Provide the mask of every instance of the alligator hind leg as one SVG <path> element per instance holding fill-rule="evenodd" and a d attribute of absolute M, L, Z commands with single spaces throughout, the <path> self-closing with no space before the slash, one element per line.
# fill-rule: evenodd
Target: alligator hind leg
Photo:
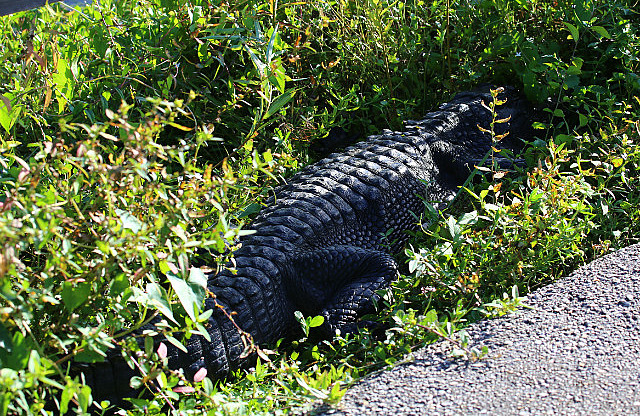
<path fill-rule="evenodd" d="M 297 308 L 307 315 L 322 315 L 326 319 L 322 329 L 330 336 L 338 329 L 343 333 L 356 331 L 363 324 L 358 322 L 358 318 L 373 311 L 373 301 L 377 299 L 376 291 L 386 288 L 398 274 L 397 262 L 388 254 L 381 251 L 343 245 L 310 251 L 299 255 L 293 263 L 294 270 L 291 271 L 287 286 Z M 299 279 L 302 274 L 305 279 Z"/>
<path fill-rule="evenodd" d="M 327 307 L 321 313 L 325 320 L 322 330 L 329 336 L 333 336 L 338 329 L 341 334 L 357 332 L 358 328 L 368 327 L 373 323 L 369 321 L 361 321 L 357 319 L 364 315 L 374 312 L 374 299 L 376 302 L 380 296 L 375 292 L 390 285 L 383 277 L 371 275 L 365 279 L 361 279 L 345 286 L 336 294 Z"/>

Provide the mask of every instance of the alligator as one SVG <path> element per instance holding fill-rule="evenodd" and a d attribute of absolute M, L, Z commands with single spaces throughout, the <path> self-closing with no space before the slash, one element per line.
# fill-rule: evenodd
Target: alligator
<path fill-rule="evenodd" d="M 468 177 L 474 164 L 479 164 L 492 146 L 518 151 L 526 140 L 532 137 L 530 104 L 512 88 L 507 86 L 500 95 L 507 103 L 497 108 L 497 118 L 510 120 L 495 126 L 497 134 L 511 133 L 498 143 L 492 143 L 492 136 L 478 127 L 488 128 L 493 116 L 484 103 L 492 101 L 488 88 L 459 94 L 419 121 L 408 121 L 403 132 L 386 130 L 348 148 L 343 153 L 334 153 L 297 173 L 278 189 L 252 223 L 253 234 L 242 237 L 232 263 L 207 279 L 208 289 L 215 295 L 206 299 L 205 308 L 213 310 L 207 328 L 211 342 L 199 335 L 185 340 L 186 353 L 168 343 L 168 367 L 183 370 L 186 377 L 192 379 L 203 367 L 210 378 L 222 378 L 235 370 L 249 367 L 255 360 L 245 354 L 247 333 L 257 345 L 273 344 L 299 326 L 294 315 L 299 310 L 306 316 L 323 316 L 322 335 L 357 331 L 362 324 L 358 318 L 370 313 L 380 290 L 388 287 L 398 274 L 398 264 L 393 256 L 402 250 L 425 208 L 425 200 L 438 205 L 451 200 Z M 84 372 L 99 397 L 131 395 L 128 383 L 132 372 L 122 361 Z"/>

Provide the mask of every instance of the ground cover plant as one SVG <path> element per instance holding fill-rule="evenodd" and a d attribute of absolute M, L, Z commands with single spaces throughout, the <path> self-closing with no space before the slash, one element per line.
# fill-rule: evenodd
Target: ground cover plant
<path fill-rule="evenodd" d="M 508 312 L 523 303 L 522 294 L 562 276 L 588 260 L 639 240 L 634 225 L 640 221 L 640 64 L 639 9 L 637 1 L 579 2 L 495 0 L 471 1 L 374 0 L 266 1 L 106 0 L 78 11 L 59 5 L 0 18 L 0 314 L 0 414 L 81 413 L 108 407 L 108 403 L 92 403 L 90 388 L 67 369 L 71 360 L 90 362 L 101 359 L 108 347 L 119 343 L 138 363 L 142 375 L 131 382 L 139 386 L 157 377 L 159 387 L 132 403 L 131 413 L 295 413 L 320 401 L 336 403 L 349 383 L 370 372 L 397 362 L 413 349 L 443 337 L 455 343 L 454 353 L 474 359 L 484 353 L 465 343 L 464 326 L 471 321 Z M 388 329 L 382 334 L 350 334 L 319 342 L 313 336 L 316 318 L 300 316 L 300 336 L 292 345 L 261 346 L 261 361 L 253 371 L 224 382 L 203 378 L 190 385 L 178 372 L 163 368 L 163 352 L 146 343 L 142 351 L 127 335 L 157 315 L 165 317 L 167 342 L 179 344 L 183 334 L 201 334 L 208 314 L 198 309 L 206 295 L 202 276 L 227 261 L 238 237 L 275 185 L 319 156 L 316 146 L 341 127 L 348 141 L 419 117 L 457 92 L 484 82 L 517 85 L 542 109 L 538 138 L 521 156 L 527 163 L 507 172 L 492 164 L 479 168 L 448 209 L 439 212 L 427 204 L 417 233 L 402 259 L 405 273 L 383 297 L 377 317 Z"/>

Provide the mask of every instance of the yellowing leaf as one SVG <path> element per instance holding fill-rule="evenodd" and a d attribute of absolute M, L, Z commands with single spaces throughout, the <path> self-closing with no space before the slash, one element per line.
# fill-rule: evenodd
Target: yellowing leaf
<path fill-rule="evenodd" d="M 493 175 L 494 179 L 500 179 L 504 177 L 506 173 L 507 172 L 502 171 L 498 171 L 500 172 L 497 172 Z M 498 191 L 495 188 L 494 186 L 494 191 Z M 501 185 L 501 182 L 500 184 L 497 185 Z M 499 186 L 498 189 L 499 191 Z"/>
<path fill-rule="evenodd" d="M 167 122 L 169 125 L 183 131 L 189 131 L 193 130 L 193 128 L 184 126 L 181 125 L 173 122 Z"/>
<path fill-rule="evenodd" d="M 0 95 L 0 102 L 1 100 L 5 107 L 5 111 L 8 113 L 10 113 L 12 109 L 11 102 L 11 100 L 3 95 L 1 93 Z"/>
<path fill-rule="evenodd" d="M 45 99 L 43 107 L 43 111 L 47 111 L 46 110 L 49 106 L 50 105 L 53 91 L 51 87 L 47 81 L 46 86 Z"/>

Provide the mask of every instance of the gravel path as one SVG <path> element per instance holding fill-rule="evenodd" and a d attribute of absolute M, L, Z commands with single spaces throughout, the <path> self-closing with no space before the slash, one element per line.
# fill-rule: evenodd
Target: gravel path
<path fill-rule="evenodd" d="M 445 342 L 433 344 L 415 353 L 415 361 L 395 368 L 364 380 L 349 390 L 337 409 L 328 410 L 325 414 L 363 415 L 382 414 L 419 415 L 429 414 L 448 415 L 640 415 L 640 277 L 640 243 L 601 258 L 578 270 L 568 277 L 532 293 L 526 303 L 534 307 L 492 320 L 482 321 L 469 327 L 470 345 L 488 345 L 488 357 L 476 362 L 448 359 L 451 344 Z"/>

